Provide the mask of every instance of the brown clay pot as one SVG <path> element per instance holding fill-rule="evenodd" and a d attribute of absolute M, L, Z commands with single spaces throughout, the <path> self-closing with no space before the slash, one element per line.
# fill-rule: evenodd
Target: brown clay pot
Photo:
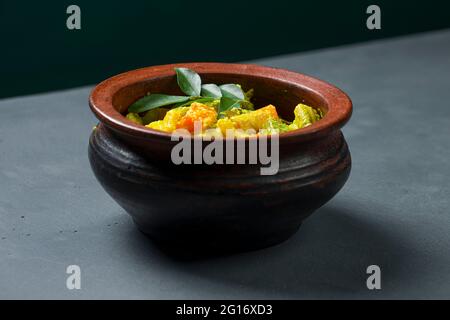
<path fill-rule="evenodd" d="M 351 162 L 348 148 L 340 129 L 351 116 L 352 104 L 347 95 L 337 88 L 320 80 L 289 71 L 253 65 L 212 63 L 189 63 L 150 67 L 127 72 L 108 79 L 96 86 L 92 92 L 89 103 L 100 124 L 91 136 L 89 146 L 89 159 L 95 175 L 105 189 L 133 218 L 138 228 L 164 247 L 187 253 L 221 253 L 255 249 L 273 245 L 285 240 L 295 233 L 305 218 L 329 200 L 342 188 L 350 173 Z M 281 118 L 292 120 L 294 107 L 301 102 L 321 109 L 325 114 L 324 118 L 308 127 L 279 135 L 279 170 L 277 174 L 268 176 L 260 175 L 260 165 L 174 165 L 170 160 L 170 153 L 176 142 L 170 140 L 170 134 L 146 128 L 133 123 L 123 116 L 130 104 L 148 92 L 175 94 L 182 94 L 177 87 L 174 68 L 180 66 L 192 69 L 201 75 L 203 83 L 239 83 L 245 88 L 255 88 L 254 102 L 256 106 L 275 104 Z"/>

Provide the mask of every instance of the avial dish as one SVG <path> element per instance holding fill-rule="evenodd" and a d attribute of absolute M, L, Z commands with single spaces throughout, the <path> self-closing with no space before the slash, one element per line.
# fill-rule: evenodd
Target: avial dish
<path fill-rule="evenodd" d="M 297 104 L 294 110 L 294 120 L 290 122 L 280 117 L 275 106 L 271 104 L 255 109 L 252 99 L 254 93 L 253 89 L 244 90 L 240 84 L 225 84 L 221 85 L 211 84 L 202 85 L 200 76 L 193 70 L 186 68 L 175 68 L 177 75 L 177 83 L 186 96 L 170 95 L 159 93 L 149 93 L 136 101 L 128 107 L 127 119 L 135 123 L 153 129 L 170 133 L 176 130 L 185 130 L 192 134 L 197 135 L 221 137 L 226 136 L 243 137 L 258 134 L 276 134 L 299 129 L 309 126 L 323 117 L 322 111 L 302 103 Z"/>

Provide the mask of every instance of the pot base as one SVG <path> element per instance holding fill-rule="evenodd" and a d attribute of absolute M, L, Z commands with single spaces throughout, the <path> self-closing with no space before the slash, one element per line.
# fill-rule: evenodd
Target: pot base
<path fill-rule="evenodd" d="M 89 146 L 89 160 L 95 175 L 101 184 L 114 200 L 132 216 L 138 228 L 150 237 L 154 242 L 167 251 L 182 253 L 187 256 L 202 255 L 211 255 L 260 249 L 280 243 L 286 240 L 296 232 L 304 219 L 329 200 L 338 192 L 348 178 L 351 164 L 348 148 L 340 130 L 326 138 L 290 147 L 290 150 L 280 150 L 280 158 L 278 174 L 271 176 L 261 176 L 258 168 L 239 165 L 197 166 L 193 165 L 177 166 L 170 163 L 154 162 L 116 137 L 108 128 L 101 124 L 92 133 Z"/>

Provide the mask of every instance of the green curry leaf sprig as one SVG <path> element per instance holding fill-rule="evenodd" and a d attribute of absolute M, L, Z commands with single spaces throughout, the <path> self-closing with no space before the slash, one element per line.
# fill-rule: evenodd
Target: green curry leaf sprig
<path fill-rule="evenodd" d="M 187 106 L 194 102 L 199 102 L 206 103 L 216 101 L 220 101 L 218 104 L 218 113 L 226 111 L 232 108 L 246 108 L 253 109 L 253 105 L 250 101 L 253 91 L 244 92 L 239 84 L 225 84 L 221 85 L 211 84 L 203 84 L 199 75 L 194 71 L 187 68 L 175 68 L 178 86 L 186 96 L 158 94 L 149 94 L 130 105 L 128 109 L 128 112 L 139 113 L 165 106 L 173 105 L 178 107 L 181 106 Z"/>

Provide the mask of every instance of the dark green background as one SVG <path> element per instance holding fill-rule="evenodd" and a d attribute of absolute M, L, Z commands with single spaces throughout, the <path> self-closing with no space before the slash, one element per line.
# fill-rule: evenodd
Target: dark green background
<path fill-rule="evenodd" d="M 280 0 L 268 1 L 205 1 L 168 0 L 160 1 L 85 1 L 0 1 L 0 19 L 1 41 L 0 57 L 2 75 L 0 97 L 12 96 L 71 87 L 98 82 L 116 73 L 142 66 L 185 61 L 238 61 L 375 39 L 442 28 L 450 27 L 450 5 L 443 1 L 293 1 Z M 369 4 L 378 4 L 382 11 L 382 30 L 371 31 L 366 28 L 366 9 Z M 71 31 L 66 28 L 66 7 L 74 3 L 81 7 L 82 30 Z"/>

